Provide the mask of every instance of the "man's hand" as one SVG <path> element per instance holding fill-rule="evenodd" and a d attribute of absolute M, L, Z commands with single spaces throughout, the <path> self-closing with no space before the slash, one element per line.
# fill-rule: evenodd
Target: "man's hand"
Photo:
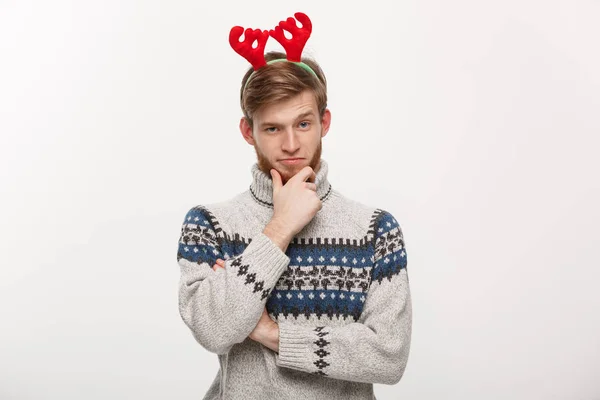
<path fill-rule="evenodd" d="M 280 227 L 291 233 L 291 238 L 299 232 L 313 219 L 318 211 L 322 209 L 323 205 L 316 192 L 316 174 L 310 166 L 305 166 L 287 181 L 285 185 L 282 184 L 282 178 L 278 171 L 274 168 L 270 170 L 272 178 L 273 192 L 273 205 L 274 211 L 271 221 L 277 221 Z"/>
<path fill-rule="evenodd" d="M 258 342 L 276 352 L 280 351 L 279 350 L 279 329 L 278 324 L 271 319 L 265 307 L 262 314 L 260 319 L 253 331 L 250 333 L 249 338 Z"/>
<path fill-rule="evenodd" d="M 259 321 L 253 331 L 250 333 L 249 338 L 260 343 L 278 353 L 279 347 L 279 328 L 277 323 L 270 318 L 265 307 Z M 219 268 L 225 268 L 225 261 L 221 259 L 217 259 L 215 265 L 211 268 L 215 271 Z"/>

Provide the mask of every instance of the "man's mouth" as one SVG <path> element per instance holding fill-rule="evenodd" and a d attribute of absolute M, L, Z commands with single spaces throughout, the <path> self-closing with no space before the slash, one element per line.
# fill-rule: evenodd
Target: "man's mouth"
<path fill-rule="evenodd" d="M 287 159 L 282 159 L 281 162 L 287 165 L 291 165 L 296 164 L 302 161 L 304 159 L 300 158 L 289 158 Z"/>

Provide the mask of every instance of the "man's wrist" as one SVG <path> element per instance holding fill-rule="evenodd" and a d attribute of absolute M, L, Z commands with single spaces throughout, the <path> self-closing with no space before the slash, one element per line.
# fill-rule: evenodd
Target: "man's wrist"
<path fill-rule="evenodd" d="M 264 227 L 263 233 L 268 237 L 285 253 L 289 244 L 293 237 L 293 234 L 282 225 L 279 221 L 273 219 Z"/>
<path fill-rule="evenodd" d="M 276 352 L 280 351 L 279 350 L 279 327 L 277 323 L 273 323 L 273 324 L 263 331 L 259 333 L 257 341 L 266 347 Z"/>

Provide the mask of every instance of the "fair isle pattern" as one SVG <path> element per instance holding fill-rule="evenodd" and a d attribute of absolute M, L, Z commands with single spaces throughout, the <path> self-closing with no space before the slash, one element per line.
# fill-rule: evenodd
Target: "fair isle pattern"
<path fill-rule="evenodd" d="M 317 370 L 311 373 L 318 375 L 327 376 L 327 374 L 322 370 L 331 364 L 324 359 L 331 354 L 324 348 L 332 342 L 327 341 L 324 337 L 329 334 L 329 330 L 324 326 L 318 326 L 312 331 L 316 332 L 317 340 L 312 342 L 319 347 L 314 353 L 318 356 L 318 360 L 313 363 L 317 368 Z"/>
<path fill-rule="evenodd" d="M 371 278 L 371 271 L 374 259 L 374 240 L 377 222 L 385 211 L 377 208 L 373 214 L 366 234 L 360 240 L 344 238 L 295 238 L 290 242 L 287 253 L 290 258 L 290 264 L 281 276 L 267 303 L 267 310 L 278 319 L 281 315 L 286 318 L 304 316 L 307 320 L 313 315 L 320 319 L 324 316 L 330 320 L 337 319 L 357 321 L 362 311 Z"/>
<path fill-rule="evenodd" d="M 184 258 L 190 261 L 199 263 L 206 262 L 211 266 L 215 263 L 217 258 L 228 260 L 230 257 L 229 253 L 233 254 L 242 253 L 243 251 L 251 241 L 251 239 L 242 238 L 239 234 L 229 235 L 222 230 L 218 221 L 211 211 L 202 205 L 195 206 L 188 212 L 182 225 L 177 260 Z"/>
<path fill-rule="evenodd" d="M 267 311 L 276 318 L 296 318 L 302 316 L 307 319 L 311 317 L 346 320 L 351 317 L 354 322 L 359 319 L 372 281 L 380 282 L 384 279 L 390 279 L 406 266 L 406 256 L 401 228 L 391 214 L 381 209 L 376 209 L 373 214 L 367 232 L 361 240 L 344 238 L 294 238 L 290 243 L 286 252 L 290 259 L 290 263 L 279 279 L 274 288 L 267 288 L 257 271 L 252 271 L 250 265 L 244 264 L 241 255 L 251 240 L 236 234 L 232 236 L 223 231 L 214 215 L 205 206 L 196 206 L 187 214 L 182 228 L 177 258 L 201 264 L 206 262 L 211 268 L 219 257 L 228 261 L 230 254 L 238 254 L 229 265 L 238 269 L 238 276 L 245 276 L 245 284 L 251 285 L 253 293 L 260 293 L 260 299 L 268 298 L 266 305 Z"/>
<path fill-rule="evenodd" d="M 407 268 L 407 260 L 402 231 L 399 225 L 393 216 L 384 210 L 378 209 L 377 215 L 372 226 L 376 227 L 376 236 L 374 266 L 374 273 L 372 279 L 369 283 L 369 286 L 376 282 L 380 284 L 385 278 L 389 281 L 399 274 L 401 270 Z M 324 337 L 330 333 L 330 328 L 326 326 L 318 326 L 312 331 L 315 332 L 310 342 L 315 345 L 312 352 L 319 357 L 313 363 L 317 369 L 311 373 L 324 376 L 328 376 L 325 368 L 331 365 L 327 358 L 331 354 L 325 349 L 329 343 Z M 359 313 L 355 318 L 355 322 L 360 315 Z"/>
<path fill-rule="evenodd" d="M 372 280 L 381 283 L 384 279 L 391 280 L 393 276 L 398 275 L 401 269 L 407 269 L 407 261 L 403 234 L 401 228 L 393 216 L 389 213 L 385 212 L 378 222 L 377 236 L 375 247 L 375 259 L 374 272 Z"/>
<path fill-rule="evenodd" d="M 204 262 L 208 263 L 208 267 L 212 268 L 217 258 L 225 258 L 221 254 L 217 236 L 222 233 L 217 220 L 209 210 L 201 206 L 197 206 L 189 211 L 182 226 L 177 258 L 178 262 L 181 258 L 200 264 Z M 261 301 L 270 294 L 272 288 L 265 288 L 264 281 L 257 278 L 256 272 L 250 271 L 250 264 L 244 264 L 242 254 L 239 254 L 232 259 L 228 267 L 237 268 L 237 276 L 245 275 L 244 285 L 252 285 L 252 293 L 261 293 Z"/>

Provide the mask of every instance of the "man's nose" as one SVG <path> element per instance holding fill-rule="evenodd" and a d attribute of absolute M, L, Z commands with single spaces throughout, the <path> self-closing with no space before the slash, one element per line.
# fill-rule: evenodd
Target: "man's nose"
<path fill-rule="evenodd" d="M 287 128 L 285 131 L 282 145 L 282 149 L 287 152 L 291 153 L 295 152 L 298 148 L 299 146 L 299 142 L 296 137 L 295 134 L 294 130 L 291 128 Z"/>

